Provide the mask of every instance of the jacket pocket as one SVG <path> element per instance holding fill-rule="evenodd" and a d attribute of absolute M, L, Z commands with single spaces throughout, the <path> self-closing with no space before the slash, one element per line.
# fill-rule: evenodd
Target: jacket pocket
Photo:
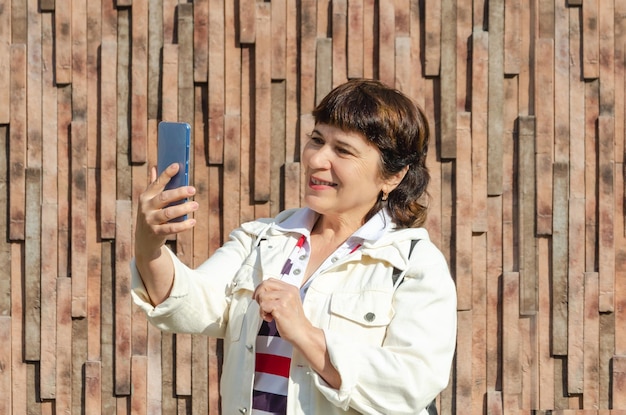
<path fill-rule="evenodd" d="M 358 337 L 359 341 L 363 341 L 376 345 L 382 344 L 386 330 L 394 315 L 392 304 L 392 293 L 383 291 L 374 291 L 370 290 L 357 293 L 336 293 L 332 295 L 330 306 L 330 316 L 329 329 L 336 332 Z"/>

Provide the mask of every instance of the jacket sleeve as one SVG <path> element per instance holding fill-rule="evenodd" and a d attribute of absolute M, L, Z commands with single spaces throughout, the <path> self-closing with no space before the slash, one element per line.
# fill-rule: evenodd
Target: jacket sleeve
<path fill-rule="evenodd" d="M 338 332 L 325 331 L 327 347 L 332 363 L 341 375 L 342 383 L 339 390 L 330 388 L 318 375 L 314 374 L 316 386 L 324 396 L 336 405 L 344 409 L 350 407 L 364 414 L 417 414 L 424 408 L 447 386 L 456 343 L 456 290 L 445 259 L 441 253 L 430 241 L 422 240 L 418 244 L 411 258 L 411 264 L 402 283 L 394 294 L 393 303 L 395 313 L 388 326 L 382 346 L 367 345 Z"/>
<path fill-rule="evenodd" d="M 240 228 L 232 232 L 229 240 L 208 259 L 196 269 L 192 269 L 182 263 L 172 251 L 168 250 L 174 264 L 175 274 L 171 293 L 165 301 L 155 307 L 150 303 L 149 297 L 133 259 L 131 263 L 131 293 L 133 300 L 146 314 L 150 322 L 161 330 L 173 332 L 204 334 L 214 337 L 223 337 L 228 318 L 229 297 L 233 278 L 250 251 L 255 236 Z"/>

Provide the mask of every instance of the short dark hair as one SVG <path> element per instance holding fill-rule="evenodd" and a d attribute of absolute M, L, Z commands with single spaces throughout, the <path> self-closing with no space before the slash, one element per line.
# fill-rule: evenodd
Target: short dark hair
<path fill-rule="evenodd" d="M 420 200 L 425 196 L 430 177 L 426 164 L 426 158 L 429 140 L 429 127 L 427 119 L 422 109 L 409 98 L 398 90 L 388 87 L 378 80 L 362 79 L 353 79 L 335 88 L 323 98 L 313 112 L 315 123 L 331 125 L 346 131 L 361 133 L 381 151 L 381 175 L 386 178 L 401 171 L 408 165 L 408 170 L 402 182 L 389 194 L 386 202 L 382 200 L 382 193 L 373 207 L 365 218 L 366 221 L 379 211 L 387 203 L 388 210 L 395 224 L 401 228 L 422 226 L 426 220 L 427 206 Z"/>

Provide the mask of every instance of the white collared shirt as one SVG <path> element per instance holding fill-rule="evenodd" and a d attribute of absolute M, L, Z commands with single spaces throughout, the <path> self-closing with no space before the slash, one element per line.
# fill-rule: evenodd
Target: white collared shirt
<path fill-rule="evenodd" d="M 282 276 L 282 280 L 300 288 L 301 298 L 304 298 L 307 289 L 316 276 L 336 262 L 352 253 L 361 246 L 364 241 L 374 242 L 394 227 L 393 223 L 385 208 L 377 213 L 358 229 L 326 259 L 303 285 L 302 281 L 307 267 L 311 252 L 310 239 L 310 233 L 320 215 L 307 207 L 298 211 L 283 222 L 275 225 L 276 229 L 287 232 L 295 232 L 304 236 L 304 242 L 296 246 L 288 258 Z"/>

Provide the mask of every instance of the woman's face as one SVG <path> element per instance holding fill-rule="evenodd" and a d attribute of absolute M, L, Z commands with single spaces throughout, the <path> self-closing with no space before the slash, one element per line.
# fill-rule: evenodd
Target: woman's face
<path fill-rule="evenodd" d="M 380 174 L 380 151 L 360 133 L 344 131 L 336 127 L 324 124 L 317 124 L 303 150 L 302 161 L 305 171 L 305 202 L 310 208 L 323 215 L 345 217 L 354 220 L 362 220 L 376 202 L 381 190 L 387 191 L 385 183 Z"/>

